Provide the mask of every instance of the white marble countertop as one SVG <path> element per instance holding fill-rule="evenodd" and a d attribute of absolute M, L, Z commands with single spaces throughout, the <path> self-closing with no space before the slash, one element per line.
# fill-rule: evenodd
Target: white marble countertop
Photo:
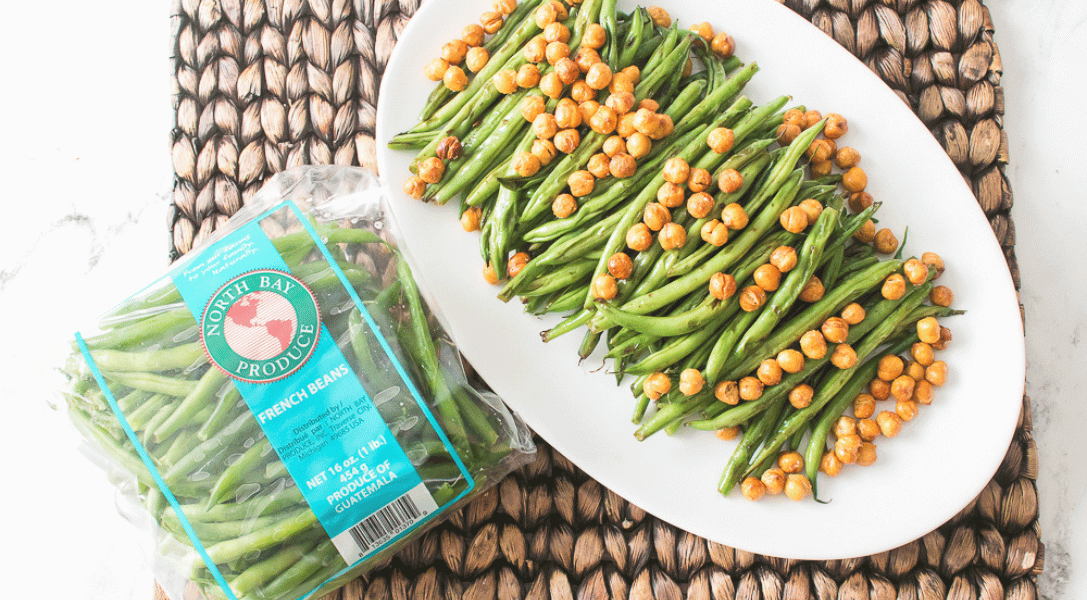
<path fill-rule="evenodd" d="M 149 600 L 153 580 L 139 533 L 117 514 L 112 487 L 75 449 L 75 437 L 63 416 L 47 407 L 56 378 L 53 371 L 70 333 L 129 290 L 166 265 L 170 167 L 168 133 L 172 123 L 170 99 L 170 10 L 167 2 L 121 2 L 106 7 L 73 0 L 10 3 L 0 24 L 0 76 L 6 139 L 0 150 L 4 213 L 0 223 L 0 311 L 5 320 L 0 376 L 8 392 L 6 425 L 0 447 L 7 483 L 3 504 L 6 516 L 5 592 L 10 595 L 121 600 Z M 1077 132 L 1087 87 L 1087 4 L 1074 0 L 989 2 L 1004 67 L 1005 125 L 1011 152 L 1009 174 L 1015 196 L 1014 216 L 1027 322 L 1027 390 L 1033 401 L 1035 435 L 1040 453 L 1039 495 L 1046 568 L 1038 584 L 1043 598 L 1087 598 L 1087 470 L 1068 466 L 1077 449 L 1087 408 L 1080 396 L 1087 387 L 1087 355 L 1079 346 L 1087 331 L 1087 270 L 1082 263 L 1082 227 L 1087 221 L 1087 171 L 1081 165 L 1087 143 Z"/>

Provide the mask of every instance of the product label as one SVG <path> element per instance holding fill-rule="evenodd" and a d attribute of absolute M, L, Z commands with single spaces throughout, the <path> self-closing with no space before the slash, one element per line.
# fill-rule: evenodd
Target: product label
<path fill-rule="evenodd" d="M 438 506 L 341 351 L 321 321 L 321 311 L 315 293 L 293 274 L 258 222 L 254 220 L 213 245 L 170 276 L 199 323 L 202 340 L 213 366 L 230 376 L 303 495 L 346 562 L 352 565 L 438 510 Z M 285 202 L 288 211 L 298 209 Z"/>

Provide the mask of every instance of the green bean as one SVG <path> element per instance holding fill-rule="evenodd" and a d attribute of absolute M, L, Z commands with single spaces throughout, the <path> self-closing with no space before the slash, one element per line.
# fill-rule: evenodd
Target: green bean
<path fill-rule="evenodd" d="M 167 420 L 151 433 L 151 440 L 158 441 L 165 439 L 182 427 L 192 422 L 192 417 L 203 407 L 211 404 L 212 397 L 229 381 L 229 377 L 220 369 L 213 367 L 209 367 L 200 378 L 190 393 L 186 395 Z"/>
<path fill-rule="evenodd" d="M 742 476 L 743 470 L 747 468 L 749 457 L 759 445 L 763 443 L 772 432 L 784 407 L 784 397 L 779 397 L 767 405 L 756 422 L 744 432 L 742 439 L 726 464 L 718 483 L 718 491 L 723 494 L 728 494 Z"/>
<path fill-rule="evenodd" d="M 262 460 L 276 459 L 277 458 L 268 439 L 266 437 L 259 440 L 247 449 L 236 461 L 221 472 L 208 497 L 207 507 L 210 508 L 225 499 L 235 494 L 243 476 L 250 471 L 259 467 Z"/>
<path fill-rule="evenodd" d="M 182 397 L 187 396 L 197 385 L 196 381 L 189 380 L 143 372 L 111 372 L 103 371 L 103 376 L 108 380 L 133 389 Z"/>

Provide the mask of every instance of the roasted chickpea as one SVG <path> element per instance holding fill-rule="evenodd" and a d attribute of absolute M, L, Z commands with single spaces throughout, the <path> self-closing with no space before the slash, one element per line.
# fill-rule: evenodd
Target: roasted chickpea
<path fill-rule="evenodd" d="M 700 219 L 706 217 L 715 206 L 715 201 L 713 197 L 705 192 L 698 192 L 690 196 L 687 200 L 687 211 L 693 218 Z"/>
<path fill-rule="evenodd" d="M 896 300 L 905 295 L 906 289 L 906 283 L 905 279 L 901 273 L 893 273 L 886 277 L 881 288 L 881 293 L 884 298 L 891 300 Z"/>
<path fill-rule="evenodd" d="M 492 285 L 497 284 L 499 280 L 495 269 L 491 263 L 487 263 L 483 269 L 483 278 L 487 283 Z"/>
<path fill-rule="evenodd" d="M 822 120 L 822 116 L 820 112 L 816 110 L 809 110 L 803 114 L 803 120 L 801 125 L 802 129 L 807 129 Z"/>
<path fill-rule="evenodd" d="M 510 277 L 514 277 L 529 263 L 529 255 L 524 252 L 518 252 L 509 258 L 507 265 L 507 273 Z"/>
<path fill-rule="evenodd" d="M 550 98 L 557 99 L 563 94 L 564 85 L 557 72 L 552 71 L 542 75 L 538 86 L 540 91 Z"/>
<path fill-rule="evenodd" d="M 777 269 L 774 265 L 768 263 L 758 266 L 753 275 L 753 279 L 756 284 L 765 291 L 770 292 L 777 290 L 780 285 L 781 279 L 781 271 Z"/>
<path fill-rule="evenodd" d="M 564 129 L 556 133 L 553 139 L 554 144 L 557 150 L 565 154 L 569 154 L 575 151 L 579 145 L 581 140 L 579 130 L 572 128 L 570 129 Z"/>
<path fill-rule="evenodd" d="M 954 296 L 952 291 L 948 287 L 940 285 L 933 288 L 930 294 L 930 300 L 934 305 L 948 307 L 952 304 Z"/>
<path fill-rule="evenodd" d="M 876 232 L 875 222 L 871 219 L 868 219 L 857 232 L 852 236 L 858 241 L 864 243 L 869 243 L 874 241 Z"/>
<path fill-rule="evenodd" d="M 875 444 L 868 441 L 864 441 L 858 451 L 856 463 L 861 466 L 869 466 L 875 463 L 877 459 L 877 452 Z"/>
<path fill-rule="evenodd" d="M 633 84 L 639 83 L 641 79 L 641 72 L 639 66 L 632 64 L 618 71 L 621 73 Z M 653 102 L 651 99 L 644 99 Z M 656 111 L 656 108 L 652 109 Z"/>
<path fill-rule="evenodd" d="M 445 170 L 445 164 L 441 159 L 435 156 L 427 158 L 419 164 L 418 171 L 418 176 L 427 183 L 436 183 L 441 180 Z"/>
<path fill-rule="evenodd" d="M 830 317 L 825 320 L 820 329 L 825 339 L 829 342 L 839 344 L 845 343 L 848 339 L 849 333 L 849 324 L 843 319 L 839 317 Z"/>
<path fill-rule="evenodd" d="M 751 401 L 756 400 L 761 397 L 764 389 L 764 385 L 757 377 L 748 376 L 741 379 L 738 384 L 740 400 Z"/>
<path fill-rule="evenodd" d="M 947 327 L 940 326 L 940 340 L 932 345 L 934 350 L 945 350 L 947 346 L 952 340 L 952 336 L 950 331 Z"/>
<path fill-rule="evenodd" d="M 799 295 L 799 299 L 805 302 L 816 302 L 822 298 L 825 292 L 825 288 L 821 280 L 814 275 L 805 285 L 802 289 Z"/>
<path fill-rule="evenodd" d="M 657 372 L 648 376 L 643 384 L 643 390 L 651 400 L 656 400 L 670 391 L 672 386 L 670 378 L 665 374 L 661 372 Z"/>
<path fill-rule="evenodd" d="M 735 381 L 723 381 L 715 386 L 714 391 L 715 398 L 719 401 L 729 405 L 737 405 L 740 399 L 739 394 L 739 387 Z"/>
<path fill-rule="evenodd" d="M 633 262 L 629 255 L 623 252 L 617 252 L 610 256 L 607 263 L 607 269 L 609 274 L 618 280 L 627 279 L 631 275 L 633 268 Z"/>
<path fill-rule="evenodd" d="M 636 160 L 631 156 L 623 152 L 612 157 L 609 164 L 610 173 L 614 178 L 622 179 L 630 177 L 635 174 L 637 167 Z"/>
<path fill-rule="evenodd" d="M 412 176 L 406 180 L 403 186 L 404 193 L 415 199 L 421 199 L 425 193 L 427 182 L 420 177 L 416 176 Z"/>
<path fill-rule="evenodd" d="M 805 150 L 805 154 L 812 163 L 825 162 L 830 160 L 835 149 L 830 140 L 820 138 L 812 141 L 808 148 Z"/>
<path fill-rule="evenodd" d="M 618 289 L 616 279 L 610 275 L 605 273 L 601 273 L 592 279 L 591 288 L 591 292 L 594 298 L 604 300 L 612 300 L 617 294 Z"/>
<path fill-rule="evenodd" d="M 863 321 L 866 315 L 865 309 L 859 304 L 854 302 L 843 308 L 840 315 L 843 320 L 850 325 L 856 325 Z"/>
<path fill-rule="evenodd" d="M 835 113 L 828 113 L 826 116 L 826 123 L 824 124 L 823 135 L 830 139 L 837 139 L 848 133 L 848 124 L 845 118 L 839 114 Z"/>
<path fill-rule="evenodd" d="M 798 409 L 803 409 L 810 405 L 814 396 L 814 390 L 809 384 L 799 384 L 790 390 L 788 397 L 789 404 Z"/>
<path fill-rule="evenodd" d="M 626 138 L 627 153 L 637 159 L 648 155 L 652 148 L 652 141 L 645 135 L 639 132 L 634 132 Z"/>
<path fill-rule="evenodd" d="M 463 70 L 458 66 L 450 66 L 445 72 L 443 76 L 443 84 L 452 91 L 461 91 L 467 86 L 467 77 Z"/>
<path fill-rule="evenodd" d="M 601 90 L 607 88 L 611 81 L 613 75 L 611 69 L 603 62 L 593 64 L 585 75 L 585 81 L 592 89 Z"/>
<path fill-rule="evenodd" d="M 570 39 L 570 31 L 563 23 L 555 22 L 546 26 L 543 30 L 542 35 L 545 40 L 549 43 L 555 42 L 568 43 Z"/>
<path fill-rule="evenodd" d="M 487 50 L 481 47 L 476 46 L 468 49 L 465 59 L 465 65 L 471 72 L 475 73 L 480 71 L 486 66 L 489 61 L 489 54 Z"/>
<path fill-rule="evenodd" d="M 468 48 L 467 44 L 463 41 L 459 39 L 453 39 L 442 46 L 440 53 L 441 58 L 451 65 L 455 65 L 460 63 L 465 58 Z"/>
<path fill-rule="evenodd" d="M 447 136 L 438 141 L 435 151 L 439 159 L 448 160 L 455 160 L 461 157 L 463 149 L 461 144 L 457 137 L 453 136 Z"/>
<path fill-rule="evenodd" d="M 650 112 L 657 112 L 659 109 L 659 103 L 651 98 L 646 98 L 638 102 L 637 108 L 639 110 L 644 109 Z"/>
<path fill-rule="evenodd" d="M 721 154 L 728 152 L 732 149 L 735 138 L 734 130 L 724 127 L 718 127 L 708 133 L 707 142 L 708 146 L 716 153 Z"/>
<path fill-rule="evenodd" d="M 485 32 L 480 24 L 469 24 L 462 31 L 461 38 L 469 47 L 478 47 L 484 42 Z"/>
<path fill-rule="evenodd" d="M 919 260 L 915 258 L 911 258 L 904 263 L 903 270 L 906 278 L 914 285 L 921 285 L 928 279 L 928 268 Z"/>
<path fill-rule="evenodd" d="M 931 269 L 935 270 L 935 274 L 934 279 L 939 278 L 945 270 L 944 262 L 938 254 L 930 252 L 926 252 L 922 254 L 921 260 L 924 264 Z"/>
<path fill-rule="evenodd" d="M 806 213 L 799 206 L 793 206 L 783 211 L 779 218 L 779 222 L 784 229 L 792 233 L 800 233 L 809 225 Z"/>
<path fill-rule="evenodd" d="M 602 179 L 606 177 L 610 174 L 610 159 L 605 153 L 597 153 L 591 156 L 585 168 L 597 179 Z"/>
<path fill-rule="evenodd" d="M 904 423 L 910 421 L 917 416 L 919 409 L 918 404 L 910 398 L 905 400 L 897 400 L 895 407 L 895 412 Z"/>
<path fill-rule="evenodd" d="M 880 430 L 878 425 L 872 418 L 862 418 L 857 421 L 857 433 L 864 442 L 871 442 L 877 438 L 880 434 Z"/>
<path fill-rule="evenodd" d="M 775 467 L 767 470 L 762 474 L 760 480 L 764 485 L 767 494 L 772 495 L 776 495 L 781 493 L 785 490 L 786 474 L 779 468 Z"/>
<path fill-rule="evenodd" d="M 635 114 L 628 112 L 617 116 L 618 119 L 615 131 L 617 135 L 624 139 L 632 135 L 637 132 L 634 126 Z"/>
<path fill-rule="evenodd" d="M 825 452 L 820 462 L 820 471 L 825 474 L 831 477 L 836 477 L 842 471 L 843 464 L 837 457 L 834 452 Z"/>
<path fill-rule="evenodd" d="M 756 371 L 756 375 L 764 385 L 777 385 L 781 380 L 783 371 L 776 359 L 770 358 L 762 361 Z"/>
<path fill-rule="evenodd" d="M 511 94 L 517 90 L 517 72 L 512 69 L 504 69 L 497 72 L 493 77 L 493 81 L 496 89 L 503 94 Z"/>
<path fill-rule="evenodd" d="M 744 184 L 744 179 L 742 175 L 738 170 L 729 168 L 721 171 L 718 176 L 718 185 L 721 191 L 727 194 L 731 194 L 740 190 Z"/>
<path fill-rule="evenodd" d="M 857 364 L 857 355 L 853 348 L 848 344 L 843 343 L 835 346 L 831 356 L 831 363 L 840 369 L 846 369 L 851 368 Z"/>
<path fill-rule="evenodd" d="M 826 341 L 821 332 L 817 330 L 811 330 L 803 334 L 799 342 L 801 350 L 806 357 L 810 359 L 821 359 L 826 355 L 827 349 Z"/>
<path fill-rule="evenodd" d="M 496 12 L 507 16 L 513 12 L 517 5 L 517 0 L 494 0 L 492 4 Z"/>
<path fill-rule="evenodd" d="M 930 405 L 934 398 L 934 385 L 925 379 L 920 380 L 916 381 L 914 389 L 913 400 L 919 404 L 926 405 Z"/>
<path fill-rule="evenodd" d="M 511 165 L 518 175 L 522 177 L 530 177 L 538 172 L 541 167 L 540 160 L 529 151 L 517 153 L 511 161 Z"/>
<path fill-rule="evenodd" d="M 707 44 L 712 40 L 714 33 L 711 25 L 707 22 L 702 22 L 691 25 L 688 29 L 695 33 Z"/>
<path fill-rule="evenodd" d="M 571 85 L 578 82 L 581 72 L 575 61 L 567 57 L 559 59 L 554 66 L 554 72 L 558 77 L 559 81 L 565 85 Z M 571 92 L 571 96 L 574 100 L 579 101 L 589 98 L 574 98 Z M 588 97 L 595 97 L 595 93 L 594 95 Z"/>
<path fill-rule="evenodd" d="M 858 165 L 860 160 L 860 155 L 858 151 L 851 147 L 845 146 L 840 148 L 839 148 L 835 155 L 834 163 L 840 168 L 847 170 Z"/>
<path fill-rule="evenodd" d="M 691 168 L 687 183 L 688 190 L 695 193 L 705 192 L 712 184 L 712 177 L 708 170 L 699 168 Z"/>
<path fill-rule="evenodd" d="M 724 59 L 730 58 L 734 54 L 735 48 L 735 43 L 733 37 L 721 31 L 715 35 L 710 42 L 710 51 Z"/>
<path fill-rule="evenodd" d="M 874 413 L 876 399 L 870 394 L 862 393 L 855 397 L 852 404 L 854 417 L 861 420 L 869 419 Z"/>
<path fill-rule="evenodd" d="M 705 380 L 699 369 L 687 368 L 680 373 L 680 378 L 679 389 L 682 394 L 686 396 L 691 396 L 700 392 L 705 384 Z"/>
<path fill-rule="evenodd" d="M 853 418 L 842 415 L 834 423 L 833 431 L 836 437 L 840 437 L 856 433 L 856 422 Z"/>
<path fill-rule="evenodd" d="M 545 112 L 545 101 L 541 96 L 533 95 L 528 95 L 522 101 L 520 111 L 523 118 L 530 122 L 534 122 L 537 117 Z"/>
<path fill-rule="evenodd" d="M 668 208 L 657 202 L 649 202 L 643 210 L 643 221 L 652 231 L 661 231 L 666 224 L 671 222 L 671 213 Z"/>
<path fill-rule="evenodd" d="M 764 497 L 766 493 L 766 487 L 760 479 L 752 476 L 747 476 L 741 483 L 740 488 L 742 496 L 746 499 L 752 501 L 757 501 Z"/>
<path fill-rule="evenodd" d="M 563 42 L 554 41 L 547 44 L 545 51 L 545 57 L 549 65 L 554 65 L 560 60 L 569 57 L 570 51 L 569 45 Z"/>
<path fill-rule="evenodd" d="M 600 104 L 594 100 L 587 100 L 579 103 L 579 111 L 581 112 L 583 124 L 588 123 L 595 114 L 600 109 Z"/>
<path fill-rule="evenodd" d="M 732 427 L 727 427 L 719 429 L 715 431 L 715 437 L 724 441 L 734 440 L 740 433 L 740 426 L 734 426 Z"/>
<path fill-rule="evenodd" d="M 503 27 L 504 20 L 503 16 L 497 12 L 489 11 L 483 13 L 480 18 L 480 23 L 485 33 L 490 34 L 494 34 Z"/>
<path fill-rule="evenodd" d="M 804 126 L 804 112 L 797 108 L 792 108 L 785 111 L 782 116 L 784 125 L 795 125 L 799 128 Z"/>
<path fill-rule="evenodd" d="M 719 300 L 725 300 L 735 294 L 737 289 L 737 283 L 735 279 L 732 275 L 719 272 L 712 274 L 709 283 L 709 293 Z"/>
<path fill-rule="evenodd" d="M 434 58 L 425 66 L 424 73 L 427 78 L 432 81 L 439 81 L 443 80 L 444 74 L 450 66 L 448 62 L 440 58 Z"/>
<path fill-rule="evenodd" d="M 731 203 L 722 208 L 721 220 L 724 225 L 730 229 L 737 230 L 742 229 L 748 225 L 749 217 L 743 207 L 736 203 Z"/>
<path fill-rule="evenodd" d="M 589 120 L 589 125 L 592 130 L 603 135 L 609 134 L 613 132 L 617 124 L 617 116 L 613 110 L 605 106 L 600 106 Z"/>
<path fill-rule="evenodd" d="M 814 162 L 809 163 L 809 173 L 812 178 L 818 178 L 826 176 L 830 174 L 832 170 L 832 165 L 831 161 L 827 160 L 828 161 Z"/>
<path fill-rule="evenodd" d="M 876 422 L 879 427 L 880 431 L 885 437 L 892 438 L 898 435 L 901 430 L 902 424 L 902 420 L 895 412 L 887 411 L 881 411 L 876 418 Z"/>
<path fill-rule="evenodd" d="M 796 451 L 788 451 L 780 454 L 777 461 L 778 466 L 787 474 L 798 473 L 804 469 L 804 460 L 802 455 Z"/>
<path fill-rule="evenodd" d="M 549 113 L 544 112 L 537 115 L 532 124 L 533 133 L 540 139 L 551 139 L 556 135 L 559 129 L 555 116 Z"/>
<path fill-rule="evenodd" d="M 920 381 L 924 380 L 924 369 L 926 368 L 915 361 L 909 361 L 904 368 L 903 373 L 916 381 Z"/>
<path fill-rule="evenodd" d="M 927 317 L 918 321 L 916 325 L 918 337 L 920 341 L 929 344 L 933 344 L 939 341 L 939 324 L 935 317 Z"/>
<path fill-rule="evenodd" d="M 686 228 L 676 223 L 667 223 L 662 228 L 658 236 L 658 241 L 665 250 L 674 250 L 683 247 L 686 243 Z"/>
<path fill-rule="evenodd" d="M 777 140 L 782 146 L 786 146 L 792 143 L 795 139 L 801 133 L 801 129 L 798 125 L 790 123 L 783 123 L 777 128 L 776 135 Z"/>
<path fill-rule="evenodd" d="M 606 33 L 602 26 L 597 23 L 591 23 L 586 28 L 581 41 L 581 46 L 589 49 L 598 50 L 606 43 L 607 39 Z"/>
<path fill-rule="evenodd" d="M 635 98 L 633 94 L 629 92 L 616 92 L 609 95 L 605 101 L 605 105 L 615 111 L 617 115 L 622 115 L 631 111 L 635 102 Z"/>
<path fill-rule="evenodd" d="M 893 254 L 898 247 L 898 240 L 890 229 L 884 228 L 876 232 L 874 240 L 874 246 L 877 251 L 884 254 Z"/>
<path fill-rule="evenodd" d="M 948 369 L 945 361 L 939 360 L 925 368 L 925 380 L 934 386 L 939 387 L 943 386 L 946 382 Z"/>
<path fill-rule="evenodd" d="M 799 351 L 794 349 L 784 349 L 777 354 L 776 359 L 784 372 L 791 373 L 796 373 L 803 369 L 805 361 L 803 354 Z"/>
<path fill-rule="evenodd" d="M 887 400 L 890 396 L 890 383 L 876 377 L 869 382 L 869 393 L 878 401 Z"/>
<path fill-rule="evenodd" d="M 602 148 L 604 154 L 610 158 L 618 154 L 626 153 L 626 143 L 624 139 L 618 135 L 613 135 L 608 138 L 605 141 Z"/>
<path fill-rule="evenodd" d="M 929 343 L 921 342 L 916 342 L 911 347 L 911 357 L 919 364 L 924 367 L 932 364 L 935 361 L 933 348 Z"/>
<path fill-rule="evenodd" d="M 548 25 L 558 20 L 558 14 L 555 6 L 551 2 L 538 7 L 535 12 L 535 22 L 540 29 L 544 29 Z"/>
<path fill-rule="evenodd" d="M 651 247 L 653 240 L 653 234 L 647 225 L 643 222 L 639 222 L 629 228 L 625 236 L 625 242 L 628 248 L 639 252 L 647 250 Z"/>
<path fill-rule="evenodd" d="M 663 206 L 670 208 L 674 208 L 682 205 L 685 201 L 683 188 L 676 184 L 667 181 L 659 187 L 656 196 L 658 202 Z"/>
<path fill-rule="evenodd" d="M 915 381 L 907 375 L 900 375 L 891 382 L 890 395 L 900 402 L 908 400 L 912 398 L 915 386 Z"/>
<path fill-rule="evenodd" d="M 652 21 L 658 27 L 666 28 L 671 26 L 672 20 L 668 12 L 664 9 L 658 6 L 651 6 L 646 9 Z"/>
<path fill-rule="evenodd" d="M 823 206 L 819 201 L 812 198 L 808 198 L 799 203 L 798 207 L 804 211 L 810 223 L 814 223 L 823 212 Z"/>
<path fill-rule="evenodd" d="M 740 294 L 739 301 L 740 308 L 746 312 L 751 312 L 761 307 L 766 302 L 766 293 L 763 289 L 756 285 L 745 287 Z"/>
<path fill-rule="evenodd" d="M 557 150 L 554 144 L 551 140 L 547 140 L 537 139 L 532 142 L 530 152 L 539 160 L 541 165 L 548 165 L 554 159 L 557 154 Z"/>
<path fill-rule="evenodd" d="M 647 136 L 651 133 L 656 125 L 657 115 L 658 114 L 646 108 L 639 108 L 635 113 L 633 119 L 633 125 L 637 131 Z"/>
<path fill-rule="evenodd" d="M 848 191 L 854 193 L 864 191 L 867 185 L 867 177 L 865 172 L 859 167 L 852 167 L 845 172 L 842 176 L 841 185 Z"/>
<path fill-rule="evenodd" d="M 877 364 L 877 377 L 885 381 L 892 381 L 901 376 L 904 371 L 905 366 L 904 361 L 898 356 L 891 353 L 880 358 Z"/>
<path fill-rule="evenodd" d="M 863 191 L 850 194 L 849 197 L 848 203 L 850 210 L 854 213 L 858 213 L 864 211 L 873 204 L 874 200 L 872 196 L 867 192 Z"/>
<path fill-rule="evenodd" d="M 570 194 L 564 193 L 557 196 L 552 203 L 552 213 L 558 218 L 566 218 L 572 215 L 577 209 L 577 200 Z"/>
<path fill-rule="evenodd" d="M 576 197 L 582 197 L 588 195 L 593 191 L 595 184 L 595 179 L 589 171 L 579 170 L 572 173 L 567 179 L 567 183 L 571 194 Z"/>
<path fill-rule="evenodd" d="M 665 181 L 679 185 L 683 184 L 686 182 L 690 172 L 690 168 L 687 162 L 682 158 L 678 157 L 674 157 L 667 160 L 663 167 L 662 174 Z"/>
<path fill-rule="evenodd" d="M 522 88 L 532 88 L 537 86 L 540 80 L 540 74 L 539 69 L 535 63 L 526 63 L 517 70 L 516 79 L 517 85 Z"/>
<path fill-rule="evenodd" d="M 792 270 L 796 266 L 798 261 L 797 254 L 794 248 L 789 246 L 778 246 L 772 253 L 769 262 L 779 269 L 782 273 L 786 273 Z"/>
<path fill-rule="evenodd" d="M 477 231 L 480 227 L 481 213 L 481 209 L 477 206 L 472 206 L 463 212 L 460 218 L 460 222 L 463 230 L 467 232 Z"/>
<path fill-rule="evenodd" d="M 843 436 L 839 436 L 835 442 L 834 451 L 836 457 L 844 464 L 854 464 L 857 460 L 859 450 L 863 442 L 856 433 Z"/>

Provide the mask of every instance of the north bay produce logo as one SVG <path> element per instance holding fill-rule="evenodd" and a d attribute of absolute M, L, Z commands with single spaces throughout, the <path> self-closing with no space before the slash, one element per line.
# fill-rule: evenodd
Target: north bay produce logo
<path fill-rule="evenodd" d="M 217 290 L 206 305 L 201 322 L 201 337 L 211 362 L 233 378 L 254 383 L 266 383 L 287 377 L 303 365 L 314 352 L 320 332 L 320 314 L 315 296 L 300 280 L 289 274 L 278 270 L 265 269 L 248 272 L 229 281 Z"/>

